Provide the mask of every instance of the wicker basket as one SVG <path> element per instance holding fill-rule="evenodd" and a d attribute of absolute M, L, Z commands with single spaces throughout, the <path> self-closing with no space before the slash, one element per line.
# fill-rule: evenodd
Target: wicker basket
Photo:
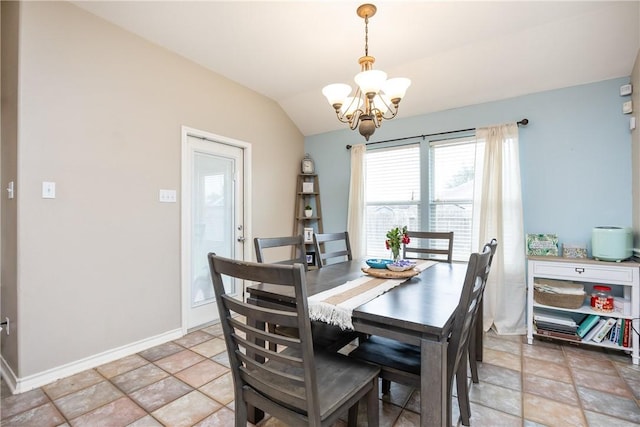
<path fill-rule="evenodd" d="M 534 300 L 540 304 L 561 308 L 576 309 L 582 306 L 585 300 L 584 285 L 568 281 L 564 281 L 547 279 L 536 279 L 534 285 Z M 559 288 L 583 291 L 581 294 L 566 294 L 541 291 L 536 285 L 544 285 Z"/>

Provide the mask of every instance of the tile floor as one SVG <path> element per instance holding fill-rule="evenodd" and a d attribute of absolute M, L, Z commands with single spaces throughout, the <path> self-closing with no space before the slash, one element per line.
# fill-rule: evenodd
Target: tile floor
<path fill-rule="evenodd" d="M 233 392 L 224 342 L 218 324 L 189 333 L 182 338 L 55 382 L 38 389 L 12 396 L 4 382 L 1 389 L 1 426 L 109 426 L 233 426 L 234 410 Z M 553 426 L 640 426 L 640 367 L 632 364 L 624 353 L 595 350 L 537 340 L 530 347 L 521 336 L 499 336 L 490 331 L 485 338 L 484 360 L 479 369 L 480 383 L 471 385 L 470 394 L 473 427 L 519 426 L 528 427 Z M 419 392 L 394 383 L 390 394 L 381 397 L 380 426 L 402 427 L 419 425 Z M 259 422 L 258 427 L 278 427 L 284 425 L 273 417 Z M 458 418 L 457 403 L 454 403 L 454 419 Z M 362 415 L 360 424 L 364 425 L 366 418 Z"/>

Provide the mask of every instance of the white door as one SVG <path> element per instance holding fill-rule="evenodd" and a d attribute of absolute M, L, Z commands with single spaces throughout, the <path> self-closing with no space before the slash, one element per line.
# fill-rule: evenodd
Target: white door
<path fill-rule="evenodd" d="M 229 258 L 244 260 L 245 242 L 244 214 L 245 180 L 245 151 L 249 148 L 238 145 L 242 143 L 197 131 L 184 129 L 183 134 L 183 178 L 182 221 L 183 251 L 182 258 L 183 329 L 186 330 L 212 322 L 219 318 L 211 281 L 207 256 L 209 252 Z M 244 291 L 243 283 L 230 281 L 224 284 L 227 292 L 241 299 Z"/>

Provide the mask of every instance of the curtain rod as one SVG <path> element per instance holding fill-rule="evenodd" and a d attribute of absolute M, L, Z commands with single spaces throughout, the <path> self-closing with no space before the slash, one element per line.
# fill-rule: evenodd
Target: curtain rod
<path fill-rule="evenodd" d="M 477 128 L 467 128 L 469 129 L 464 129 L 441 132 L 423 135 L 420 135 L 398 138 L 366 143 L 364 145 L 373 145 L 383 143 L 400 141 L 409 139 L 420 138 L 424 139 L 425 137 L 445 135 L 455 133 L 471 131 L 475 131 Z M 517 126 L 526 126 L 530 121 L 526 118 L 525 118 L 517 122 Z M 352 145 L 346 145 L 346 149 L 348 150 L 352 148 Z"/>

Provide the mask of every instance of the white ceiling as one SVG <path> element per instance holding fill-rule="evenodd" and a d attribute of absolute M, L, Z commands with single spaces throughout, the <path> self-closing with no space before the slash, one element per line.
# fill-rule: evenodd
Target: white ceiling
<path fill-rule="evenodd" d="M 369 53 L 376 58 L 375 68 L 385 70 L 390 77 L 409 77 L 413 82 L 401 104 L 399 116 L 405 117 L 630 75 L 640 44 L 640 1 L 556 1 L 550 2 L 504 1 L 375 1 L 378 11 L 369 21 Z M 278 102 L 305 136 L 344 128 L 321 93 L 322 86 L 336 82 L 353 83 L 353 76 L 359 71 L 358 58 L 364 54 L 364 21 L 356 15 L 356 8 L 363 1 L 234 1 L 72 1 L 78 6 L 258 92 Z"/>

